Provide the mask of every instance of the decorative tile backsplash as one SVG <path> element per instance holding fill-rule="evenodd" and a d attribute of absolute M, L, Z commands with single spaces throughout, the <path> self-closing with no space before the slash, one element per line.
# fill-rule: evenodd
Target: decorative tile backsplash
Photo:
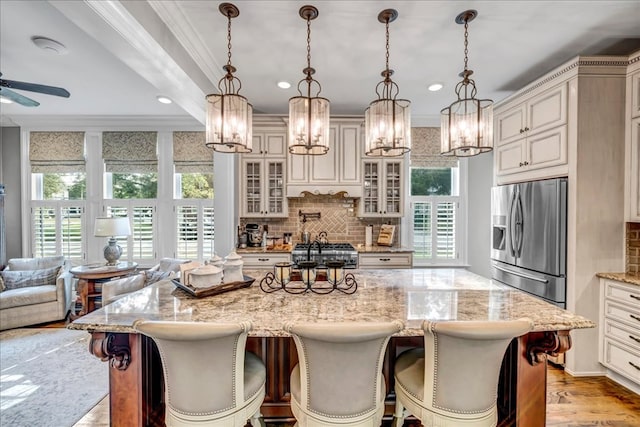
<path fill-rule="evenodd" d="M 626 224 L 626 274 L 640 275 L 640 223 L 630 222 Z"/>
<path fill-rule="evenodd" d="M 281 236 L 286 232 L 293 232 L 293 244 L 301 241 L 301 234 L 303 230 L 310 231 L 312 240 L 322 231 L 327 231 L 329 242 L 348 242 L 356 246 L 365 242 L 365 227 L 369 224 L 373 225 L 373 240 L 375 245 L 381 224 L 388 224 L 396 225 L 396 235 L 393 246 L 399 246 L 400 224 L 400 218 L 389 218 L 379 219 L 367 218 L 361 219 L 357 217 L 359 198 L 345 198 L 339 195 L 334 196 L 310 194 L 304 197 L 288 199 L 289 214 L 288 218 L 278 219 L 274 218 L 258 220 L 254 218 L 240 218 L 240 224 L 243 228 L 248 223 L 257 223 L 261 225 L 268 225 L 268 235 Z M 308 219 L 305 224 L 299 214 L 300 210 L 304 213 L 320 213 L 320 219 Z"/>

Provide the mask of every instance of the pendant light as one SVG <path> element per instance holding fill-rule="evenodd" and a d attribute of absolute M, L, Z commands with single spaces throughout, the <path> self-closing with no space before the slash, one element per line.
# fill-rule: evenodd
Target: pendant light
<path fill-rule="evenodd" d="M 389 67 L 389 23 L 394 21 L 399 13 L 393 9 L 384 9 L 378 16 L 378 21 L 385 24 L 386 32 L 386 69 L 381 73 L 383 80 L 376 85 L 377 100 L 373 101 L 365 111 L 366 146 L 365 151 L 366 156 L 391 157 L 400 156 L 411 150 L 410 100 L 398 99 L 399 87 L 391 78 L 394 72 Z"/>
<path fill-rule="evenodd" d="M 237 70 L 231 63 L 231 19 L 240 15 L 237 7 L 230 3 L 221 3 L 218 10 L 228 19 L 227 33 L 228 62 L 222 69 L 227 73 L 218 81 L 219 94 L 210 94 L 206 96 L 207 103 L 206 122 L 206 146 L 216 151 L 226 153 L 247 153 L 252 151 L 252 105 L 248 103 L 247 99 L 239 94 L 241 87 L 241 81 L 232 74 Z"/>
<path fill-rule="evenodd" d="M 476 99 L 477 91 L 474 80 L 469 77 L 474 73 L 468 67 L 468 23 L 477 16 L 477 10 L 468 10 L 456 16 L 455 23 L 464 24 L 464 69 L 459 75 L 464 79 L 457 84 L 455 89 L 458 99 L 448 107 L 441 110 L 441 154 L 461 157 L 472 156 L 493 150 L 493 101 L 489 99 Z"/>
<path fill-rule="evenodd" d="M 321 89 L 320 83 L 311 76 L 315 73 L 315 69 L 311 67 L 310 31 L 310 21 L 318 17 L 318 10 L 313 6 L 307 5 L 300 8 L 299 13 L 301 17 L 307 21 L 307 67 L 302 70 L 306 77 L 298 83 L 299 96 L 290 98 L 289 103 L 289 150 L 290 154 L 313 155 L 319 155 L 326 154 L 329 149 L 329 138 L 330 104 L 329 100 L 319 96 Z M 311 95 L 313 83 L 317 85 L 317 92 L 313 98 Z M 306 97 L 302 92 L 301 87 L 306 83 Z"/>

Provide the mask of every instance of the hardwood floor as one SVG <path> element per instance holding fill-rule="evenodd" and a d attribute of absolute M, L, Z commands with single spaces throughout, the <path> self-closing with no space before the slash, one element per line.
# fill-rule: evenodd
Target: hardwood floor
<path fill-rule="evenodd" d="M 604 377 L 572 377 L 559 368 L 551 366 L 548 369 L 547 412 L 547 426 L 576 427 L 599 426 L 634 427 L 640 426 L 640 396 Z M 108 427 L 109 423 L 108 396 L 97 405 L 73 427 Z M 276 427 L 276 424 L 267 424 L 268 427 Z"/>

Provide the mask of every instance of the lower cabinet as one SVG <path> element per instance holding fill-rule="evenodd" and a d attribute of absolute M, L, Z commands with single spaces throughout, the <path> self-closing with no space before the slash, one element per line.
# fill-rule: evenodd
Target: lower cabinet
<path fill-rule="evenodd" d="M 633 285 L 607 279 L 601 279 L 600 344 L 599 361 L 604 366 L 640 387 L 640 287 Z"/>
<path fill-rule="evenodd" d="M 412 268 L 412 252 L 377 252 L 375 253 L 359 253 L 359 268 L 366 269 L 378 269 Z"/>
<path fill-rule="evenodd" d="M 243 269 L 271 269 L 277 262 L 290 262 L 291 258 L 290 253 L 271 253 L 266 252 L 262 253 L 241 253 L 244 262 Z"/>

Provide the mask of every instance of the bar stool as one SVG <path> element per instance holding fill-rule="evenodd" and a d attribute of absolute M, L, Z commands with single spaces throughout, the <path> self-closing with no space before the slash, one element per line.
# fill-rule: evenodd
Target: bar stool
<path fill-rule="evenodd" d="M 261 422 L 259 410 L 265 395 L 266 368 L 255 354 L 245 351 L 247 333 L 251 328 L 251 322 L 231 323 L 227 324 L 191 322 L 155 321 L 138 320 L 134 324 L 135 330 L 153 339 L 159 350 L 162 361 L 166 392 L 166 415 L 165 419 L 167 427 L 180 426 L 243 427 L 250 417 L 252 426 L 260 426 Z"/>
<path fill-rule="evenodd" d="M 478 321 L 424 322 L 422 326 L 424 331 L 425 347 L 406 351 L 397 358 L 395 365 L 395 381 L 396 403 L 394 427 L 402 427 L 405 416 L 412 414 L 420 420 L 424 426 L 495 426 L 497 422 L 497 390 L 501 365 L 506 349 L 513 338 L 523 335 L 531 330 L 532 324 L 528 318 L 510 321 Z"/>
<path fill-rule="evenodd" d="M 380 426 L 384 410 L 384 402 L 386 391 L 385 380 L 382 374 L 382 364 L 389 337 L 403 329 L 403 323 L 399 321 L 391 322 L 361 323 L 286 323 L 284 329 L 291 334 L 296 345 L 299 362 L 292 370 L 290 379 L 291 391 L 291 409 L 297 421 L 296 426 L 311 427 L 321 427 L 338 426 L 349 427 Z"/>

